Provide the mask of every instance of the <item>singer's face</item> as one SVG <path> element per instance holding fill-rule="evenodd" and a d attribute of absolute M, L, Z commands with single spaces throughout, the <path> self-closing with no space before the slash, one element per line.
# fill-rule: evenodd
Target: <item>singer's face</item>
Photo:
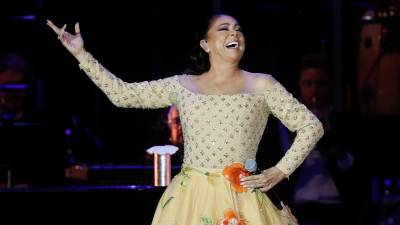
<path fill-rule="evenodd" d="M 234 62 L 239 62 L 242 57 L 245 50 L 245 39 L 243 34 L 241 30 L 241 27 L 236 19 L 228 15 L 219 15 L 214 18 L 211 23 L 208 31 L 206 36 L 203 40 L 202 46 L 205 51 L 209 53 L 211 61 L 215 60 L 216 61 L 222 60 L 224 61 L 228 60 Z"/>
<path fill-rule="evenodd" d="M 301 72 L 300 76 L 299 85 L 301 97 L 304 104 L 311 108 L 321 106 L 328 104 L 329 97 L 330 91 L 330 85 L 329 76 L 326 71 L 316 68 L 311 68 L 305 70 Z"/>

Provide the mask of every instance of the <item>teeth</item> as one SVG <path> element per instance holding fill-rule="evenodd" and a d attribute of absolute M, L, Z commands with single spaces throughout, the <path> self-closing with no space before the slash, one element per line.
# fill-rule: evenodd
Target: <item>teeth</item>
<path fill-rule="evenodd" d="M 225 46 L 228 48 L 237 48 L 239 46 L 238 42 L 230 42 Z"/>

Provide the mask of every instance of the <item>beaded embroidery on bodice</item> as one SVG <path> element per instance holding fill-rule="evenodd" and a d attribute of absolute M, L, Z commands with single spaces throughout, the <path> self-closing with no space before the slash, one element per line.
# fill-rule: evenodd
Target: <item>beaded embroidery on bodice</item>
<path fill-rule="evenodd" d="M 200 94 L 192 92 L 181 85 L 177 101 L 177 106 L 180 113 L 181 121 L 183 127 L 185 156 L 184 157 L 184 164 L 187 166 L 213 168 L 222 168 L 234 162 L 243 162 L 247 159 L 251 159 L 255 158 L 259 142 L 263 134 L 269 114 L 262 94 L 237 94 L 227 95 L 223 94 L 217 95 Z"/>
<path fill-rule="evenodd" d="M 233 162 L 243 162 L 248 159 L 255 158 L 259 142 L 263 134 L 269 115 L 272 114 L 276 117 L 291 131 L 296 132 L 296 136 L 291 146 L 276 166 L 288 176 L 301 164 L 323 134 L 322 123 L 304 105 L 300 103 L 278 82 L 266 74 L 265 78 L 274 81 L 263 93 L 225 94 L 216 95 L 195 93 L 179 82 L 179 75 L 157 80 L 129 83 L 123 81 L 104 68 L 90 53 L 85 52 L 85 59 L 78 65 L 99 88 L 105 93 L 112 103 L 119 107 L 132 108 L 161 108 L 175 104 L 180 114 L 184 138 L 184 165 L 193 167 L 222 168 Z"/>

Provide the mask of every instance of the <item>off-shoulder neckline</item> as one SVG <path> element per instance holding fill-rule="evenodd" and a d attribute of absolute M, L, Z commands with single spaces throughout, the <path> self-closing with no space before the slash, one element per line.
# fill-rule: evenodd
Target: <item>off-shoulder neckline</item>
<path fill-rule="evenodd" d="M 214 94 L 204 93 L 196 92 L 187 87 L 183 84 L 179 78 L 179 77 L 184 76 L 188 76 L 187 74 L 184 74 L 180 75 L 175 75 L 175 77 L 176 81 L 181 88 L 182 89 L 187 92 L 191 94 L 199 96 L 203 96 L 208 97 L 208 96 L 213 97 L 228 97 L 247 96 L 260 96 L 264 95 L 266 91 L 264 92 L 255 93 L 249 92 L 232 93 Z M 274 86 L 280 82 L 276 82 L 276 83 L 271 86 Z"/>

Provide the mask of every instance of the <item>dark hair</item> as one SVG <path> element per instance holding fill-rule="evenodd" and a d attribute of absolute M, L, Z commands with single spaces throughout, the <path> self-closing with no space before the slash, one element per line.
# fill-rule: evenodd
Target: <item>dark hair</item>
<path fill-rule="evenodd" d="M 205 38 L 207 35 L 207 33 L 215 19 L 223 15 L 227 15 L 229 14 L 222 13 L 218 13 L 207 17 L 202 23 L 203 24 L 199 24 L 197 30 L 195 34 L 194 47 L 189 54 L 189 62 L 187 67 L 185 71 L 185 73 L 195 75 L 199 75 L 203 73 L 209 71 L 210 67 L 209 55 L 203 50 L 199 44 L 201 40 Z"/>
<path fill-rule="evenodd" d="M 312 53 L 305 56 L 301 59 L 300 66 L 300 71 L 303 71 L 312 68 L 317 68 L 325 71 L 329 74 L 331 70 L 331 66 L 328 58 L 326 55 L 318 53 Z"/>
<path fill-rule="evenodd" d="M 11 71 L 16 72 L 21 76 L 21 80 L 12 81 L 25 86 L 25 87 L 21 86 L 21 88 L 17 87 L 15 90 L 12 86 L 11 89 L 7 90 L 8 93 L 17 93 L 17 98 L 7 99 L 11 102 L 16 101 L 21 101 L 22 103 L 20 110 L 24 115 L 22 116 L 26 119 L 29 115 L 31 117 L 35 107 L 37 107 L 36 103 L 35 86 L 34 74 L 26 58 L 18 53 L 16 52 L 2 52 L 0 55 L 0 77 L 4 72 Z M 2 114 L 0 115 L 0 119 L 4 119 Z"/>
<path fill-rule="evenodd" d="M 26 76 L 28 73 L 29 72 L 27 63 L 25 59 L 26 58 L 24 58 L 18 54 L 13 52 L 9 52 L 11 53 L 4 53 L 0 54 L 0 72 L 2 72 L 8 70 L 18 71 L 22 74 Z"/>

